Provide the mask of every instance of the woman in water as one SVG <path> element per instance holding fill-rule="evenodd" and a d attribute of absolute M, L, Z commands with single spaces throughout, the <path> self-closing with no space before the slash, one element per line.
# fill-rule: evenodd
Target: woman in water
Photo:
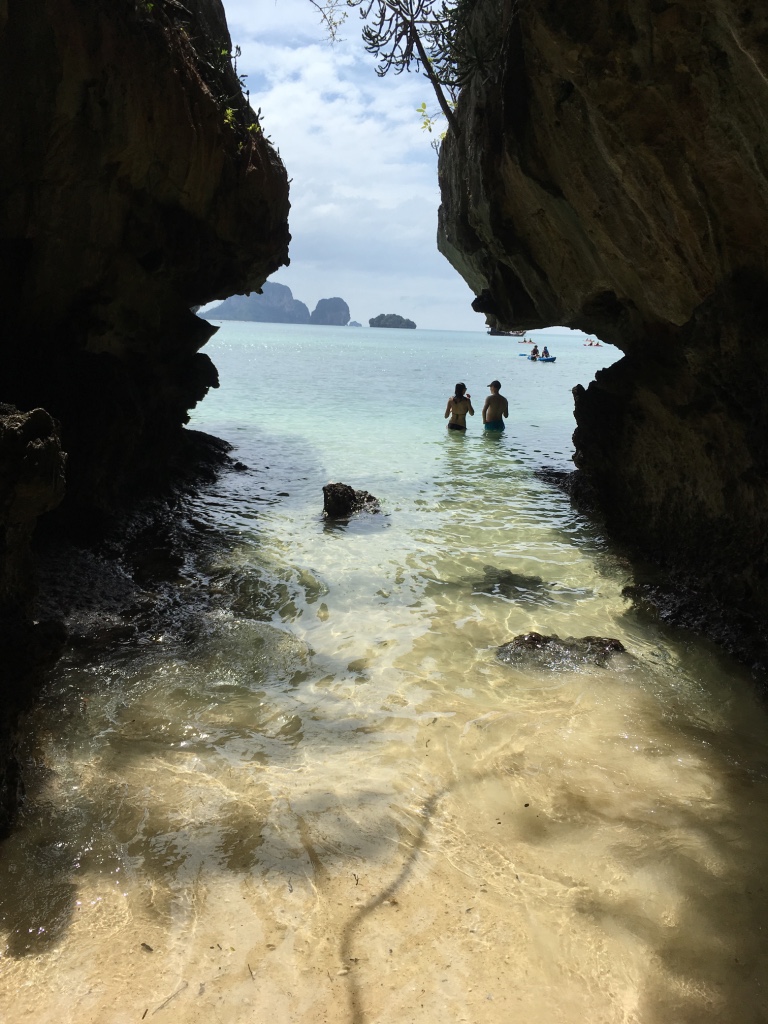
<path fill-rule="evenodd" d="M 466 431 L 466 414 L 475 415 L 465 383 L 457 383 L 455 387 L 455 394 L 449 397 L 444 416 L 447 420 L 450 415 L 450 420 L 447 426 L 449 430 Z"/>

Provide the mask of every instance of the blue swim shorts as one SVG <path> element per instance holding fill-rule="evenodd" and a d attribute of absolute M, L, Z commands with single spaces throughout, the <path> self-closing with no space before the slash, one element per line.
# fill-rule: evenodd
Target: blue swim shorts
<path fill-rule="evenodd" d="M 505 426 L 503 420 L 499 420 L 491 421 L 487 421 L 484 425 L 484 429 L 487 431 L 494 431 L 499 432 L 504 430 Z"/>

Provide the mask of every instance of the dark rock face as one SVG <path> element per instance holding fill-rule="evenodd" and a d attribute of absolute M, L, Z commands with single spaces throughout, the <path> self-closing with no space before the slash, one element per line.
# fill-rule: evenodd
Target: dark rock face
<path fill-rule="evenodd" d="M 302 302 L 293 298 L 291 289 L 284 285 L 274 282 L 266 282 L 262 287 L 261 294 L 239 295 L 232 296 L 219 305 L 205 312 L 205 319 L 239 320 L 255 322 L 309 324 L 311 319 L 308 307 Z"/>
<path fill-rule="evenodd" d="M 346 326 L 350 319 L 350 312 L 347 303 L 338 297 L 320 299 L 310 318 L 311 323 L 315 324 L 335 326 Z"/>
<path fill-rule="evenodd" d="M 65 463 L 55 422 L 43 409 L 37 409 L 25 414 L 7 405 L 0 405 L 0 666 L 0 838 L 6 834 L 23 789 L 20 771 L 13 752 L 13 726 L 17 716 L 31 698 L 33 687 L 29 679 L 32 672 L 58 653 L 65 637 L 55 624 L 29 622 L 27 614 L 33 594 L 33 573 L 30 543 L 39 516 L 57 506 L 63 497 Z"/>
<path fill-rule="evenodd" d="M 132 0 L 9 0 L 0 3 L 0 298 L 4 326 L 0 346 L 0 534 L 0 832 L 12 814 L 20 788 L 11 748 L 14 720 L 32 692 L 34 671 L 64 642 L 60 632 L 24 617 L 30 596 L 29 543 L 37 517 L 45 512 L 82 524 L 118 509 L 137 494 L 167 486 L 171 474 L 187 471 L 196 442 L 184 428 L 190 410 L 218 381 L 214 365 L 199 351 L 215 330 L 191 310 L 216 298 L 257 288 L 287 259 L 288 176 L 243 96 L 230 60 L 231 44 L 220 0 L 146 3 Z"/>
<path fill-rule="evenodd" d="M 356 490 L 342 482 L 328 484 L 323 487 L 324 504 L 323 513 L 326 517 L 334 519 L 345 519 L 357 512 L 362 511 L 379 512 L 379 500 L 365 490 Z"/>
<path fill-rule="evenodd" d="M 416 324 L 411 320 L 403 317 L 397 314 L 381 314 L 373 318 L 369 318 L 369 326 L 374 327 L 416 329 Z"/>
<path fill-rule="evenodd" d="M 496 327 L 524 329 L 560 324 L 581 329 L 623 349 L 624 358 L 575 395 L 577 466 L 586 475 L 611 530 L 660 562 L 690 572 L 726 605 L 766 623 L 768 619 L 768 346 L 768 251 L 762 242 L 768 222 L 768 166 L 762 156 L 768 127 L 768 11 L 742 0 L 668 4 L 510 0 L 478 0 L 473 31 L 485 42 L 490 71 L 472 76 L 458 104 L 459 135 L 449 135 L 441 151 L 440 248 L 478 295 L 474 305 Z"/>
<path fill-rule="evenodd" d="M 0 405 L 0 619 L 23 612 L 32 595 L 32 574 L 30 554 L 30 541 L 39 516 L 57 506 L 64 496 L 65 458 L 62 452 L 56 425 L 48 413 L 41 409 L 22 414 L 11 406 Z"/>
<path fill-rule="evenodd" d="M 510 665 L 528 667 L 533 666 L 551 669 L 574 669 L 581 665 L 589 664 L 604 667 L 613 655 L 625 652 L 624 646 L 616 639 L 592 636 L 577 638 L 570 637 L 562 639 L 556 635 L 548 636 L 533 632 L 517 636 L 497 649 L 497 658 Z"/>
<path fill-rule="evenodd" d="M 163 478 L 164 462 L 176 444 L 189 411 L 218 382 L 214 366 L 199 350 L 214 330 L 189 309 L 224 294 L 256 288 L 287 258 L 287 175 L 245 101 L 228 57 L 229 36 L 220 0 L 193 0 L 185 5 L 104 0 L 43 0 L 30 4 L 12 0 L 0 8 L 0 95 L 4 112 L 0 132 L 0 306 L 4 315 L 3 369 L 0 398 L 24 410 L 42 406 L 59 421 L 63 448 L 68 454 L 67 503 L 108 508 L 137 487 Z"/>

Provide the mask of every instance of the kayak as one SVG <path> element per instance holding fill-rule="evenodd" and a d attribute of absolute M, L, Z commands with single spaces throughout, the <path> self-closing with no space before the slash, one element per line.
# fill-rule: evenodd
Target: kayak
<path fill-rule="evenodd" d="M 530 361 L 539 361 L 547 363 L 554 363 L 557 357 L 553 356 L 545 357 L 542 356 L 534 357 L 528 354 L 527 357 Z M 524 352 L 519 355 L 526 355 Z"/>

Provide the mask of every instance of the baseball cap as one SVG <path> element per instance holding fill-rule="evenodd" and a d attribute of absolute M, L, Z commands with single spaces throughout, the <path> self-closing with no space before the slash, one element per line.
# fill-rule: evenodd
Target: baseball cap
<path fill-rule="evenodd" d="M 494 380 L 488 385 L 486 386 L 491 387 L 495 387 L 500 389 L 501 385 L 500 381 L 496 380 Z"/>

